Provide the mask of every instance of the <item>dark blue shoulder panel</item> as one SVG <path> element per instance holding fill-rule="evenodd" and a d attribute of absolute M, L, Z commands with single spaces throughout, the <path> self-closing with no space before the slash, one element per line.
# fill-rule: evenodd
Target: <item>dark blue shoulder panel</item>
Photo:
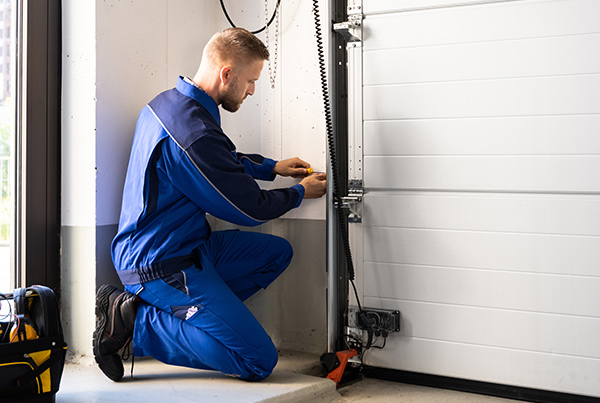
<path fill-rule="evenodd" d="M 173 88 L 162 93 L 152 100 L 149 105 L 172 138 L 173 138 L 182 149 L 186 150 L 196 141 L 203 136 L 212 131 L 216 131 L 221 132 L 219 125 L 212 116 L 199 102 L 192 98 L 181 93 L 177 89 Z"/>

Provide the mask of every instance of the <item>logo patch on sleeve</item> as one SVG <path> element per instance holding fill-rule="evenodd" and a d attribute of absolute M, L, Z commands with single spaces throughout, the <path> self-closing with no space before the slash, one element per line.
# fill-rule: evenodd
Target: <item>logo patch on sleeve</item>
<path fill-rule="evenodd" d="M 201 307 L 201 305 L 188 305 L 186 306 L 171 306 L 171 310 L 172 310 L 174 316 L 182 320 L 187 320 L 194 316 L 198 311 Z"/>
<path fill-rule="evenodd" d="M 198 307 L 196 306 L 192 306 L 190 307 L 189 307 L 186 314 L 185 319 L 186 320 L 193 316 L 198 310 Z"/>

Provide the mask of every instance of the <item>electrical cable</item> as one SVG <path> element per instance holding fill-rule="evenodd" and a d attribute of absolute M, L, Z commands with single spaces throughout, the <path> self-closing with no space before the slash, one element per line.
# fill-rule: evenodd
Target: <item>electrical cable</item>
<path fill-rule="evenodd" d="M 363 345 L 356 337 L 348 335 L 342 335 L 343 338 L 353 339 L 355 349 L 358 351 L 361 364 L 362 366 L 364 352 L 370 348 L 376 348 L 381 349 L 385 347 L 387 334 L 383 334 L 383 344 L 380 346 L 373 345 L 373 338 L 375 330 L 375 325 L 379 321 L 370 317 L 363 311 L 354 280 L 355 278 L 355 273 L 349 239 L 346 214 L 343 207 L 343 201 L 341 196 L 338 175 L 337 159 L 330 104 L 327 77 L 327 70 L 325 64 L 322 33 L 321 32 L 318 0 L 313 0 L 313 9 L 319 66 L 319 71 L 321 82 L 326 123 L 327 137 L 331 168 L 331 178 L 333 186 L 333 202 L 338 214 L 339 227 L 346 259 L 348 279 L 352 286 L 355 295 L 358 308 L 359 321 L 367 327 L 367 346 Z M 349 347 L 347 339 L 344 343 Z"/>
<path fill-rule="evenodd" d="M 7 336 L 10 332 L 11 325 L 13 322 L 13 317 L 12 306 L 9 301 L 9 299 L 5 294 L 1 293 L 0 294 L 0 307 L 2 306 L 1 302 L 3 301 L 7 301 L 8 309 L 8 313 L 7 313 L 1 317 L 0 316 L 0 320 L 9 319 L 7 323 L 5 332 L 0 336 L 0 343 L 4 343 Z"/>
<path fill-rule="evenodd" d="M 263 31 L 271 25 L 276 16 L 281 0 L 278 0 L 276 5 L 272 16 L 266 25 L 261 28 L 258 30 L 254 31 L 250 31 L 251 33 L 256 35 L 257 34 Z M 226 18 L 232 27 L 235 28 L 237 27 L 232 20 L 229 15 L 224 4 L 223 0 L 220 0 L 220 4 L 223 12 Z"/>
<path fill-rule="evenodd" d="M 363 311 L 362 307 L 355 283 L 355 272 L 352 255 L 350 247 L 346 212 L 345 212 L 339 184 L 337 158 L 330 103 L 323 45 L 323 41 L 320 23 L 318 0 L 313 0 L 313 10 L 319 67 L 319 72 L 321 83 L 326 125 L 327 139 L 331 170 L 330 180 L 332 181 L 333 192 L 332 196 L 334 205 L 338 215 L 339 230 L 341 235 L 347 268 L 348 279 L 352 286 L 362 321 L 366 324 L 371 322 Z M 355 347 L 360 347 L 360 352 L 361 364 L 364 351 L 372 347 L 381 348 L 385 345 L 386 336 L 384 339 L 383 346 L 372 346 L 373 331 L 372 326 L 368 332 L 368 341 L 367 346 L 363 346 L 356 338 L 348 335 L 341 336 L 354 339 Z M 270 26 L 276 16 L 281 0 L 278 0 L 271 18 L 263 28 L 251 32 L 255 34 L 262 32 Z M 229 15 L 224 4 L 223 0 L 220 0 L 222 10 L 226 18 L 232 27 L 236 27 Z M 347 346 L 349 342 L 345 342 Z"/>
<path fill-rule="evenodd" d="M 17 338 L 19 334 L 19 329 L 21 320 L 18 315 L 13 315 L 14 318 L 16 318 L 16 322 L 14 326 L 16 325 L 16 329 L 17 329 L 11 337 L 10 339 L 10 343 L 14 342 L 15 338 Z M 25 336 L 25 340 L 27 339 Z"/>
<path fill-rule="evenodd" d="M 313 8 L 319 67 L 325 114 L 328 146 L 331 168 L 331 178 L 333 185 L 333 202 L 338 212 L 339 227 L 346 259 L 348 278 L 352 285 L 360 312 L 362 308 L 354 281 L 355 273 L 349 241 L 347 222 L 347 218 L 343 208 L 343 201 L 340 195 L 340 188 L 338 174 L 337 158 L 335 144 L 327 79 L 327 70 L 325 65 L 325 61 L 318 3 L 318 0 L 313 0 Z"/>
<path fill-rule="evenodd" d="M 327 139 L 331 165 L 331 179 L 333 183 L 333 202 L 336 207 L 344 251 L 346 259 L 348 278 L 352 285 L 359 309 L 359 311 L 363 311 L 354 281 L 355 277 L 355 272 L 349 242 L 347 223 L 347 218 L 343 209 L 343 201 L 341 197 L 338 175 L 337 161 L 329 95 L 325 62 L 318 4 L 318 0 L 313 0 L 313 10 L 316 32 L 316 37 L 320 75 L 326 121 Z M 278 0 L 271 18 L 265 26 L 259 30 L 251 32 L 254 34 L 260 33 L 272 24 L 282 0 Z M 220 0 L 221 7 L 225 16 L 232 27 L 237 27 L 231 19 L 222 0 Z"/>
<path fill-rule="evenodd" d="M 10 303 L 8 303 L 8 313 L 5 314 L 0 316 L 0 321 L 10 317 L 12 314 L 12 307 Z M 9 301 L 8 297 L 5 294 L 1 293 L 0 294 L 0 311 L 1 313 L 2 305 L 2 301 Z"/>
<path fill-rule="evenodd" d="M 362 340 L 360 340 L 356 337 L 350 334 L 346 334 L 342 336 L 344 339 L 344 343 L 347 349 L 353 349 L 357 351 L 361 366 L 363 365 L 363 354 L 365 349 L 362 343 Z"/>
<path fill-rule="evenodd" d="M 373 345 L 370 347 L 380 349 L 384 349 L 386 344 L 387 338 L 388 337 L 384 337 L 383 340 L 383 344 L 380 346 Z"/>

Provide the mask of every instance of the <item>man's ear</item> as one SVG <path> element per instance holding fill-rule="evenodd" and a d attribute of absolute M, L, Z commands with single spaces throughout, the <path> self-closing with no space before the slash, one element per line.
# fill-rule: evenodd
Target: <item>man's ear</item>
<path fill-rule="evenodd" d="M 231 66 L 223 66 L 220 71 L 220 75 L 219 76 L 221 84 L 224 85 L 228 84 L 230 80 L 231 82 L 232 76 L 232 70 Z"/>

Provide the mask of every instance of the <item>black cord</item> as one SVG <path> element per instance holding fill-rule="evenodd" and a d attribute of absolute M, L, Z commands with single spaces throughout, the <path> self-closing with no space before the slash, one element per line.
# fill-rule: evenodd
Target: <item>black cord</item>
<path fill-rule="evenodd" d="M 363 365 L 363 355 L 365 350 L 361 340 L 352 335 L 347 334 L 342 336 L 344 339 L 344 343 L 348 349 L 354 349 L 357 351 L 361 366 Z M 351 340 L 351 344 L 348 340 L 345 339 L 347 339 Z"/>
<path fill-rule="evenodd" d="M 263 31 L 270 26 L 275 18 L 277 12 L 280 5 L 281 0 L 278 0 L 276 5 L 272 16 L 266 25 L 264 26 L 260 29 L 255 31 L 251 31 L 252 34 L 257 34 Z M 236 28 L 236 26 L 230 17 L 228 13 L 224 4 L 223 0 L 220 0 L 220 4 L 223 12 L 226 18 L 230 24 L 233 28 Z"/>
<path fill-rule="evenodd" d="M 364 325 L 368 326 L 367 332 L 368 336 L 367 345 L 363 345 L 362 342 L 355 337 L 350 335 L 343 335 L 347 347 L 351 347 L 347 339 L 352 340 L 354 347 L 359 353 L 360 361 L 362 366 L 363 360 L 364 352 L 371 348 L 383 349 L 386 346 L 387 334 L 383 334 L 383 344 L 380 346 L 373 345 L 373 338 L 375 331 L 373 327 L 374 323 L 367 316 L 363 311 L 354 281 L 355 277 L 355 272 L 350 248 L 347 224 L 347 218 L 343 206 L 343 201 L 340 195 L 340 187 L 338 177 L 338 170 L 330 103 L 329 98 L 327 78 L 327 71 L 325 65 L 322 34 L 321 33 L 318 0 L 313 0 L 313 12 L 314 16 L 319 66 L 326 122 L 328 145 L 331 167 L 331 178 L 333 185 L 333 202 L 338 212 L 338 218 L 343 245 L 346 259 L 348 278 L 353 288 L 359 310 L 359 314 Z"/>
<path fill-rule="evenodd" d="M 360 301 L 357 291 L 354 281 L 354 272 L 350 281 L 353 288 L 359 310 L 360 313 L 362 311 L 362 307 Z M 351 260 L 351 257 L 350 258 Z"/>
<path fill-rule="evenodd" d="M 318 0 L 313 0 L 313 13 L 315 22 L 317 47 L 320 73 L 324 104 L 328 144 L 332 171 L 331 176 L 333 183 L 333 203 L 337 206 L 338 218 L 343 245 L 346 258 L 348 278 L 351 282 L 360 312 L 363 311 L 354 281 L 355 277 L 355 272 L 349 242 L 346 213 L 343 209 L 343 203 L 340 193 L 340 188 L 337 174 L 338 170 L 331 112 L 331 108 L 329 100 L 328 88 L 322 37 L 318 4 Z M 257 31 L 252 31 L 253 35 L 259 33 L 266 29 L 273 21 L 282 0 L 278 0 L 271 18 L 265 26 Z M 224 4 L 223 0 L 220 0 L 221 7 L 226 18 L 232 27 L 236 27 L 229 15 Z"/>
<path fill-rule="evenodd" d="M 318 4 L 318 0 L 313 0 L 313 13 L 314 17 L 320 76 L 325 114 L 328 145 L 331 167 L 331 178 L 333 185 L 333 202 L 338 213 L 339 228 L 343 243 L 346 259 L 348 278 L 352 285 L 360 312 L 362 308 L 354 281 L 355 273 L 349 241 L 346 212 L 343 209 L 343 202 L 340 195 L 340 191 L 335 143 L 328 89 L 327 76 L 327 72 L 325 62 Z"/>
<path fill-rule="evenodd" d="M 384 349 L 386 344 L 387 338 L 388 337 L 384 337 L 383 340 L 383 344 L 380 346 L 373 345 L 370 347 L 380 349 Z"/>

